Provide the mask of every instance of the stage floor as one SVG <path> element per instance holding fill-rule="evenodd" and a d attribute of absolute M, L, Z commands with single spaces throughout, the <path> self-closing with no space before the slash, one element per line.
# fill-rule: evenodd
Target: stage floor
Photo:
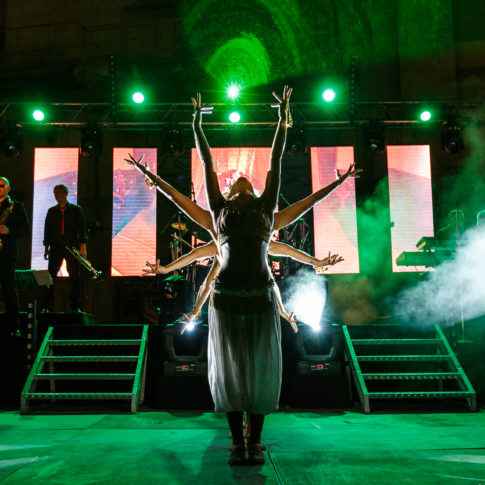
<path fill-rule="evenodd" d="M 134 415 L 107 414 L 87 415 L 21 415 L 15 411 L 0 411 L 0 484 L 163 484 L 302 484 L 353 484 L 418 484 L 485 484 L 485 409 L 478 413 L 391 414 L 365 414 L 355 411 L 278 412 L 268 416 L 264 432 L 267 460 L 265 465 L 230 467 L 227 463 L 229 438 L 224 415 L 207 412 L 164 412 L 142 411 Z"/>

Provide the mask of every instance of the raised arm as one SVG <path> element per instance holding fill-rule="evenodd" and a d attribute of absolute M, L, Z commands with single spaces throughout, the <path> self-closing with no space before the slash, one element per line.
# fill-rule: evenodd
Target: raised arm
<path fill-rule="evenodd" d="M 142 269 L 142 276 L 146 276 L 152 274 L 165 274 L 182 268 L 192 263 L 197 260 L 213 257 L 217 255 L 217 247 L 214 241 L 194 249 L 181 257 L 165 266 L 160 265 L 160 259 L 154 264 L 146 262 L 146 266 L 150 269 Z"/>
<path fill-rule="evenodd" d="M 266 179 L 266 183 L 262 198 L 268 212 L 273 213 L 276 207 L 279 194 L 281 174 L 281 160 L 284 150 L 286 142 L 287 130 L 289 123 L 290 114 L 289 107 L 289 100 L 291 95 L 292 89 L 285 85 L 282 98 L 273 92 L 273 94 L 279 103 L 271 106 L 277 107 L 279 116 L 278 124 L 273 142 L 271 153 L 269 170 Z"/>
<path fill-rule="evenodd" d="M 324 199 L 329 195 L 349 177 L 354 178 L 359 178 L 359 174 L 363 169 L 355 169 L 355 165 L 353 162 L 346 172 L 342 174 L 337 171 L 337 179 L 333 182 L 325 187 L 313 193 L 307 197 L 278 212 L 274 216 L 274 221 L 273 230 L 279 230 L 294 222 L 320 201 Z"/>
<path fill-rule="evenodd" d="M 213 235 L 215 234 L 212 223 L 210 212 L 202 208 L 190 199 L 181 193 L 157 175 L 153 174 L 149 169 L 147 165 L 142 163 L 143 157 L 138 161 L 129 153 L 129 159 L 124 159 L 127 163 L 135 167 L 137 171 L 143 174 L 149 185 L 156 186 L 158 190 L 170 200 L 183 212 L 192 220 L 208 231 Z"/>
<path fill-rule="evenodd" d="M 198 93 L 196 98 L 191 98 L 194 106 L 193 126 L 196 148 L 203 164 L 205 185 L 210 209 L 213 214 L 219 211 L 224 201 L 222 194 L 221 194 L 210 148 L 202 128 L 202 115 L 212 113 L 212 107 L 202 107 L 200 93 Z"/>
<path fill-rule="evenodd" d="M 316 258 L 301 250 L 280 242 L 271 240 L 268 249 L 268 254 L 275 256 L 286 256 L 305 264 L 311 265 L 316 268 L 321 268 L 329 265 L 333 265 L 344 260 L 342 257 L 337 255 L 332 255 L 329 253 L 328 257 L 321 259 Z"/>

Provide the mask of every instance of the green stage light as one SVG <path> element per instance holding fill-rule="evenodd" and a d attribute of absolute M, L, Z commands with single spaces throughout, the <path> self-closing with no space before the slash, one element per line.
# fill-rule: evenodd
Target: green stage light
<path fill-rule="evenodd" d="M 420 113 L 420 117 L 419 115 L 421 121 L 428 121 L 431 119 L 432 115 L 430 111 L 426 110 Z"/>
<path fill-rule="evenodd" d="M 231 83 L 226 90 L 227 97 L 233 101 L 239 97 L 241 91 L 240 86 L 234 83 Z"/>
<path fill-rule="evenodd" d="M 132 99 L 136 104 L 140 104 L 144 102 L 145 98 L 143 93 L 139 91 L 132 93 Z"/>
<path fill-rule="evenodd" d="M 240 114 L 236 111 L 232 112 L 231 112 L 229 116 L 229 120 L 233 123 L 237 123 L 239 122 L 241 118 Z"/>
<path fill-rule="evenodd" d="M 42 121 L 45 117 L 45 115 L 43 111 L 39 109 L 35 109 L 32 114 L 33 118 L 37 121 Z"/>
<path fill-rule="evenodd" d="M 336 92 L 332 89 L 328 88 L 323 91 L 322 96 L 323 100 L 327 102 L 331 102 L 335 99 L 336 95 Z"/>

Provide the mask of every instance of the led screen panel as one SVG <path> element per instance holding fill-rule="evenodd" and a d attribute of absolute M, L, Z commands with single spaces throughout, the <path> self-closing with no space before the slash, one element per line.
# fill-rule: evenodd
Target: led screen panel
<path fill-rule="evenodd" d="M 330 268 L 324 273 L 342 274 L 347 273 L 359 273 L 358 241 L 357 232 L 355 182 L 353 178 L 349 178 L 329 196 L 314 207 L 314 239 L 315 257 L 322 258 L 328 256 L 329 251 L 341 255 L 345 260 Z M 354 159 L 353 147 L 311 147 L 312 191 L 316 191 L 335 181 L 336 177 L 335 170 L 346 171 Z"/>
<path fill-rule="evenodd" d="M 423 236 L 434 236 L 430 158 L 430 145 L 415 145 L 411 146 L 388 146 L 387 151 L 390 207 L 392 251 L 393 272 L 416 271 L 428 270 L 423 266 L 397 266 L 396 259 L 403 251 L 417 251 L 416 244 Z"/>
<path fill-rule="evenodd" d="M 240 147 L 238 148 L 211 148 L 220 189 L 224 193 L 241 175 L 249 179 L 252 183 L 256 192 L 260 195 L 264 189 L 269 163 L 271 148 Z M 204 184 L 202 163 L 195 148 L 192 148 L 192 181 L 197 204 L 208 210 L 207 199 Z"/>
<path fill-rule="evenodd" d="M 79 148 L 35 148 L 34 157 L 34 186 L 32 232 L 32 252 L 31 267 L 36 270 L 47 269 L 48 261 L 44 259 L 44 248 L 43 244 L 45 219 L 48 209 L 57 204 L 53 193 L 54 185 L 65 184 L 69 189 L 68 202 L 77 203 L 78 167 Z M 67 273 L 64 262 L 59 274 L 65 276 Z"/>
<path fill-rule="evenodd" d="M 144 154 L 144 162 L 147 162 L 151 171 L 156 173 L 157 150 L 153 148 L 113 148 L 113 206 L 112 229 L 112 257 L 111 272 L 112 276 L 139 276 L 147 261 L 156 262 L 156 188 L 150 190 L 143 177 L 135 168 L 127 164 L 124 160 L 130 152 L 134 158 L 138 159 Z"/>

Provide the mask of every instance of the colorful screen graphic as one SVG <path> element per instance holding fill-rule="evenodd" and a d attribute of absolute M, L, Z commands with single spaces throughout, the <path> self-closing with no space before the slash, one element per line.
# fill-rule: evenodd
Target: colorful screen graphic
<path fill-rule="evenodd" d="M 263 191 L 265 186 L 266 176 L 269 166 L 270 148 L 241 147 L 239 148 L 212 148 L 211 150 L 214 160 L 215 168 L 217 173 L 220 190 L 224 193 L 239 177 L 243 176 L 249 179 L 252 183 L 256 192 L 260 195 Z M 195 148 L 192 148 L 192 181 L 194 188 L 195 197 L 198 205 L 208 210 L 208 204 L 204 186 L 203 168 L 202 163 Z"/>
<path fill-rule="evenodd" d="M 111 272 L 112 276 L 139 276 L 147 261 L 156 262 L 156 188 L 150 190 L 143 177 L 135 168 L 127 164 L 124 160 L 130 154 L 137 159 L 144 155 L 144 162 L 147 162 L 151 171 L 156 173 L 157 150 L 153 148 L 113 148 L 113 209 L 112 232 L 112 263 Z"/>
<path fill-rule="evenodd" d="M 389 188 L 390 214 L 392 225 L 391 233 L 392 245 L 392 263 L 394 272 L 415 271 L 422 271 L 427 269 L 423 266 L 412 267 L 396 265 L 396 258 L 404 251 L 417 251 L 416 244 L 423 236 L 434 236 L 430 159 L 430 149 L 428 145 L 416 145 L 414 146 L 387 146 Z"/>
<path fill-rule="evenodd" d="M 77 203 L 78 167 L 79 148 L 36 148 L 34 156 L 34 188 L 32 230 L 32 253 L 31 268 L 36 269 L 47 269 L 48 261 L 44 259 L 44 248 L 43 244 L 45 219 L 48 209 L 57 204 L 53 194 L 54 185 L 62 184 L 66 185 L 69 191 L 68 200 L 72 203 Z M 66 277 L 67 273 L 64 262 L 59 274 Z"/>
<path fill-rule="evenodd" d="M 334 266 L 330 266 L 326 273 L 340 274 L 345 273 L 359 273 L 358 241 L 357 232 L 355 183 L 354 179 L 350 178 L 323 201 L 314 207 L 314 235 L 315 257 L 322 258 L 328 256 L 329 251 L 341 255 L 345 260 Z M 311 147 L 312 188 L 314 192 L 335 181 L 336 175 L 335 168 L 345 172 L 354 160 L 353 147 Z"/>

